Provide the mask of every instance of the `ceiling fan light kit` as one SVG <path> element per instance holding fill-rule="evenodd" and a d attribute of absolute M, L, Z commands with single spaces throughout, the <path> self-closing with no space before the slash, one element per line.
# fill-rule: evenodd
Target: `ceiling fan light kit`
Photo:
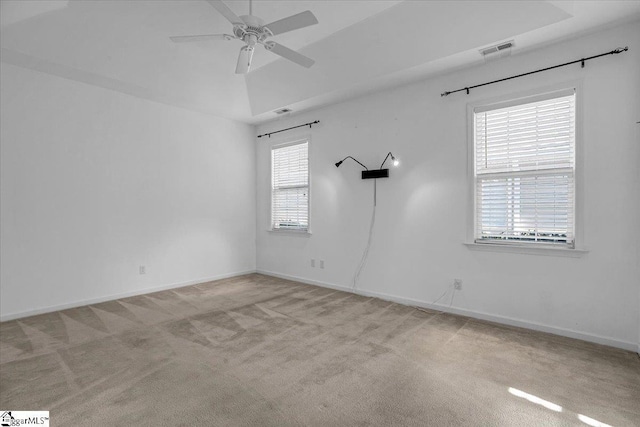
<path fill-rule="evenodd" d="M 252 14 L 252 0 L 249 4 L 249 15 L 237 16 L 222 0 L 206 0 L 213 7 L 233 25 L 233 35 L 225 34 L 198 35 L 188 36 L 175 36 L 170 38 L 173 42 L 180 43 L 213 40 L 227 40 L 235 39 L 243 41 L 245 44 L 240 51 L 236 68 L 236 74 L 245 74 L 249 72 L 254 51 L 257 44 L 263 45 L 265 49 L 290 61 L 307 68 L 311 67 L 316 61 L 275 42 L 266 40 L 270 37 L 298 29 L 317 24 L 318 20 L 309 10 L 273 22 L 265 25 L 262 19 Z"/>

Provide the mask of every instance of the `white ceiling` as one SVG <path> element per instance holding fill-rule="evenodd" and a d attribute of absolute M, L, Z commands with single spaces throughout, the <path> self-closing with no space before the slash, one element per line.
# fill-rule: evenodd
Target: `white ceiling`
<path fill-rule="evenodd" d="M 300 67 L 263 50 L 256 52 L 251 73 L 245 76 L 234 74 L 237 52 L 242 45 L 239 41 L 175 44 L 169 41 L 168 36 L 231 32 L 231 25 L 206 2 L 199 0 L 42 0 L 2 0 L 0 4 L 1 58 L 3 62 L 118 91 L 151 100 L 250 123 L 274 119 L 273 110 L 286 107 L 299 111 L 388 86 L 423 78 L 433 73 L 482 61 L 476 49 L 506 40 L 516 39 L 515 51 L 529 49 L 622 21 L 640 19 L 640 1 L 399 1 L 333 0 L 283 1 L 255 0 L 252 13 L 269 22 L 309 9 L 320 20 L 318 25 L 277 36 L 273 40 L 316 59 L 316 64 L 310 70 Z M 239 15 L 248 14 L 248 0 L 226 1 L 230 8 Z"/>

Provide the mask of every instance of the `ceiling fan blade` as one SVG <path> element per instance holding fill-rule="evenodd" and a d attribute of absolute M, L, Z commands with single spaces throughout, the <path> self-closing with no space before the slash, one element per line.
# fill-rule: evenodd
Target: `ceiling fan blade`
<path fill-rule="evenodd" d="M 265 48 L 270 51 L 286 59 L 304 67 L 309 68 L 316 62 L 312 59 L 307 57 L 297 52 L 277 43 L 273 42 L 265 42 Z"/>
<path fill-rule="evenodd" d="M 274 35 L 276 35 L 313 25 L 318 24 L 318 21 L 311 11 L 305 11 L 265 25 L 271 32 Z"/>
<path fill-rule="evenodd" d="M 235 14 L 227 5 L 220 0 L 207 0 L 208 3 L 213 7 L 229 21 L 233 24 L 243 24 L 242 19 Z"/>
<path fill-rule="evenodd" d="M 227 34 L 213 34 L 209 35 L 201 35 L 179 36 L 174 36 L 170 37 L 171 41 L 176 43 L 195 42 L 201 41 L 220 40 L 230 40 L 236 38 L 232 36 Z"/>
<path fill-rule="evenodd" d="M 253 55 L 255 48 L 250 46 L 245 46 L 241 48 L 238 59 L 236 70 L 236 74 L 245 74 L 249 72 L 250 67 Z"/>

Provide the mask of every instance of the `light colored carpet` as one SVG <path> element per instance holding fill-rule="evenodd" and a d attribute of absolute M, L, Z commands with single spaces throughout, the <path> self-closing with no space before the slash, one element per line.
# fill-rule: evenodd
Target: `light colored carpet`
<path fill-rule="evenodd" d="M 612 426 L 640 426 L 640 361 L 637 354 L 575 340 L 434 312 L 428 312 L 376 299 L 255 274 L 0 323 L 0 407 L 5 410 L 49 410 L 53 425 L 381 425 L 450 426 L 471 425 L 587 425 L 578 419 L 579 414 Z M 562 408 L 539 402 L 536 397 Z"/>

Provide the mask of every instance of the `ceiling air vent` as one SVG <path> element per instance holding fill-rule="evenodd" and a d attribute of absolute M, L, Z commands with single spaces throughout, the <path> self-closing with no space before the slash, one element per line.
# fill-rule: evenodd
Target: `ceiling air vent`
<path fill-rule="evenodd" d="M 279 110 L 274 111 L 275 113 L 279 115 L 288 113 L 292 112 L 292 110 L 288 108 L 284 108 Z"/>
<path fill-rule="evenodd" d="M 481 49 L 480 52 L 486 60 L 505 57 L 510 55 L 511 49 L 514 45 L 514 41 L 512 40 L 506 42 L 495 45 L 485 48 Z"/>

